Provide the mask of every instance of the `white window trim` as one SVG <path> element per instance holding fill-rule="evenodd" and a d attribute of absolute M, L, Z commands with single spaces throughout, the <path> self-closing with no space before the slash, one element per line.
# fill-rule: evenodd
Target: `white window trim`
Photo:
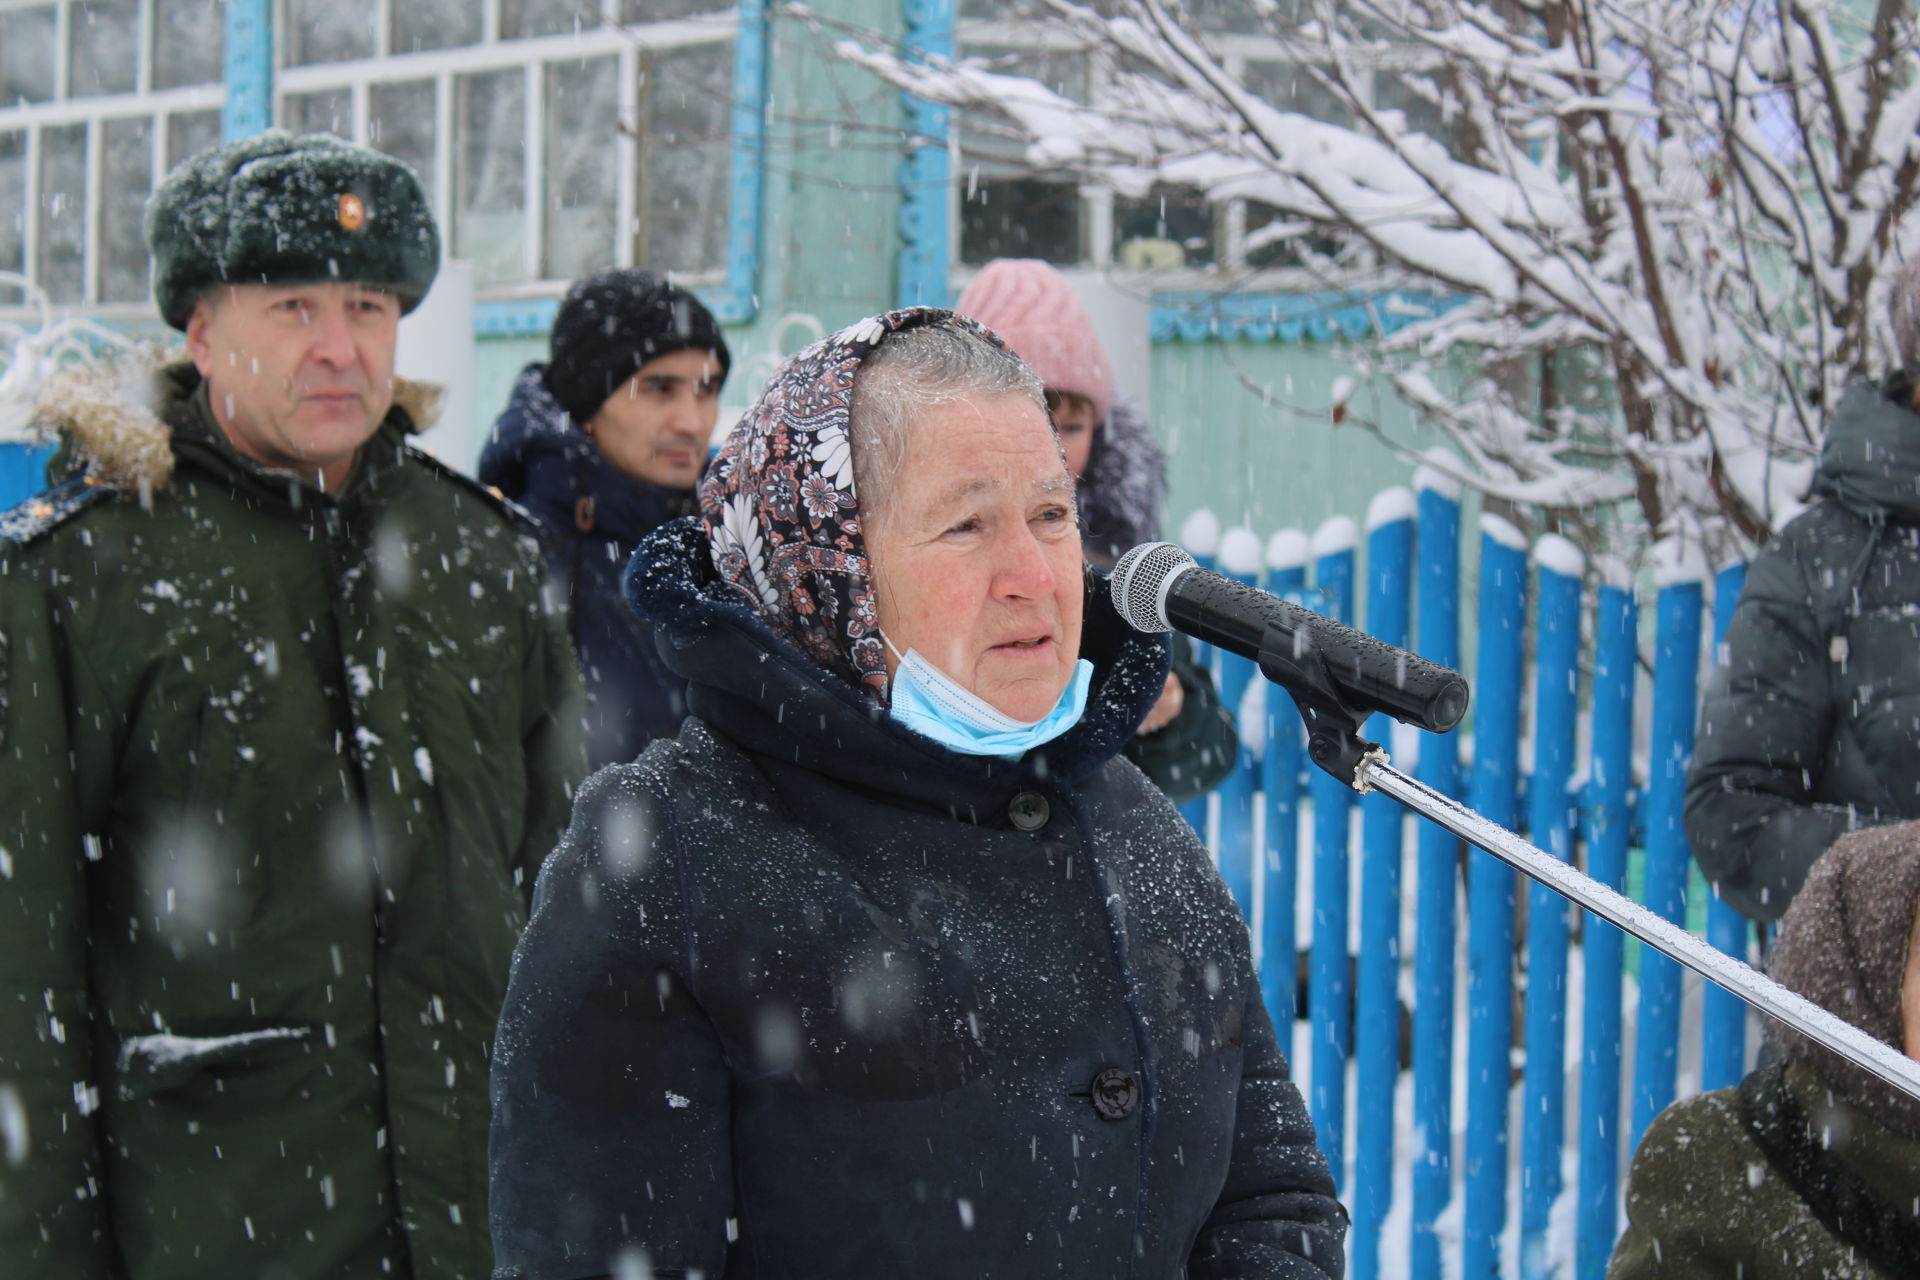
<path fill-rule="evenodd" d="M 499 38 L 500 0 L 486 0 L 482 43 L 449 49 L 280 68 L 274 87 L 276 120 L 284 97 L 347 89 L 353 93 L 353 142 L 368 143 L 370 87 L 374 84 L 434 79 L 436 104 L 434 214 L 449 236 L 454 225 L 456 159 L 452 123 L 455 76 L 521 68 L 525 76 L 524 149 L 526 203 L 521 255 L 526 280 L 477 289 L 479 301 L 513 301 L 558 296 L 570 281 L 540 275 L 544 255 L 545 69 L 550 64 L 614 55 L 619 62 L 616 113 L 623 124 L 637 124 L 642 107 L 638 77 L 642 53 L 733 42 L 738 36 L 737 11 L 624 26 L 604 26 L 575 33 L 515 39 Z M 640 155 L 637 129 L 622 128 L 615 149 L 616 193 L 613 267 L 631 267 L 635 261 Z M 721 285 L 728 279 L 725 261 L 701 271 L 675 272 L 675 279 L 690 286 Z M 617 0 L 603 0 L 603 13 L 617 12 Z"/>
<path fill-rule="evenodd" d="M 481 43 L 465 47 L 277 69 L 274 82 L 275 116 L 285 95 L 348 90 L 353 141 L 367 142 L 371 87 L 377 83 L 433 79 L 435 87 L 434 204 L 439 225 L 450 230 L 454 183 L 453 77 L 457 74 L 522 67 L 526 78 L 526 214 L 522 255 L 528 280 L 479 290 L 480 300 L 546 299 L 559 295 L 569 281 L 537 276 L 543 254 L 544 68 L 550 62 L 614 55 L 620 63 L 616 113 L 630 126 L 640 115 L 638 74 L 642 52 L 733 42 L 738 36 L 737 11 L 518 39 L 500 37 L 501 0 L 484 0 Z M 44 8 L 51 2 L 55 12 L 54 95 L 51 101 L 0 107 L 0 131 L 25 133 L 23 264 L 30 278 L 37 272 L 44 219 L 41 207 L 42 129 L 78 124 L 87 125 L 82 299 L 59 304 L 106 320 L 152 319 L 151 301 L 111 302 L 99 299 L 104 274 L 102 122 L 145 116 L 152 134 L 154 182 L 166 172 L 167 121 L 175 114 L 224 109 L 227 97 L 222 82 L 153 91 L 155 0 L 138 0 L 135 93 L 69 97 L 73 29 L 71 0 L 0 0 L 0 14 Z M 638 217 L 639 143 L 631 127 L 622 130 L 615 151 L 617 185 L 613 266 L 633 266 Z M 723 261 L 704 271 L 674 273 L 690 286 L 725 285 L 729 275 Z M 405 0 L 376 0 L 380 48 L 389 42 L 391 5 Z M 25 308 L 0 306 L 0 320 L 27 315 Z M 600 0 L 604 18 L 617 16 L 619 0 Z M 285 0 L 276 5 L 276 21 L 284 18 Z"/>
<path fill-rule="evenodd" d="M 46 102 L 0 106 L 0 133 L 24 133 L 26 139 L 23 232 L 24 267 L 29 278 L 36 274 L 44 225 L 41 204 L 42 134 L 45 129 L 85 124 L 87 148 L 83 194 L 82 300 L 56 304 L 108 319 L 135 320 L 152 317 L 151 301 L 102 302 L 99 295 L 104 273 L 104 158 L 101 142 L 105 122 L 144 118 L 148 122 L 153 155 L 152 182 L 165 172 L 167 122 L 173 115 L 223 109 L 227 95 L 221 82 L 159 90 L 152 90 L 156 27 L 155 0 L 138 0 L 135 90 L 130 93 L 70 97 L 73 30 L 71 2 L 51 0 L 55 11 L 54 98 Z M 46 7 L 50 0 L 0 0 L 0 15 Z M 33 314 L 21 307 L 0 307 L 0 320 Z"/>
<path fill-rule="evenodd" d="M 1269 292 L 1315 291 L 1326 287 L 1326 281 L 1303 267 L 1249 267 L 1245 260 L 1248 200 L 1235 199 L 1216 207 L 1215 226 L 1216 264 L 1171 268 L 1126 268 L 1115 261 L 1115 192 L 1101 183 L 1082 183 L 1079 188 L 1084 253 L 1078 262 L 1057 264 L 1064 273 L 1093 271 L 1123 286 L 1149 292 L 1218 288 L 1225 277 L 1240 291 Z M 1016 19 L 960 18 L 955 27 L 956 57 L 967 57 L 971 46 L 1070 52 L 1086 48 L 1083 42 L 1045 25 Z M 1268 36 L 1223 33 L 1202 37 L 1206 46 L 1236 78 L 1244 75 L 1248 61 L 1299 62 L 1298 51 Z M 967 181 L 952 183 L 949 283 L 957 296 L 983 265 L 962 260 L 961 243 Z M 1366 68 L 1369 81 L 1374 70 L 1417 67 L 1424 61 L 1416 52 L 1385 50 Z M 1110 70 L 1106 59 L 1088 53 L 1088 93 L 1097 94 Z M 960 149 L 960 129 L 949 130 L 950 171 L 963 176 L 969 166 Z"/>

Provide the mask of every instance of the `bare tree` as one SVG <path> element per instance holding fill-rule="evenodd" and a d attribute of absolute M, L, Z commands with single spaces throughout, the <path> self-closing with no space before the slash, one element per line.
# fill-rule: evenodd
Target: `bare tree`
<path fill-rule="evenodd" d="M 1451 438 L 1470 482 L 1491 496 L 1555 513 L 1590 544 L 1673 534 L 1760 541 L 1797 510 L 1830 406 L 1846 382 L 1877 363 L 1883 277 L 1920 175 L 1920 38 L 1908 0 L 1881 0 L 1869 14 L 1821 0 L 1367 0 L 1237 0 L 1275 47 L 1351 112 L 1350 128 L 1294 113 L 1251 92 L 1203 21 L 1230 0 L 1110 0 L 1100 12 L 1062 0 L 1033 0 L 1033 14 L 1106 60 L 1099 91 L 1079 102 L 979 64 L 910 60 L 869 40 L 843 40 L 839 51 L 903 88 L 1018 131 L 1031 164 L 1136 191 L 1161 182 L 1271 206 L 1281 235 L 1342 238 L 1371 250 L 1317 258 L 1332 275 L 1365 258 L 1455 303 L 1355 355 L 1357 377 L 1382 376 Z M 1525 395 L 1509 377 L 1438 378 L 1434 373 L 1469 365 L 1534 361 Z M 1373 84 L 1391 76 L 1401 109 L 1385 109 Z M 1584 369 L 1590 395 L 1566 395 L 1563 384 Z"/>

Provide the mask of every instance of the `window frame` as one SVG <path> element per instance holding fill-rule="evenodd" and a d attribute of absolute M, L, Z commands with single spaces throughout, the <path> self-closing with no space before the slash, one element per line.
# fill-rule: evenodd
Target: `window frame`
<path fill-rule="evenodd" d="M 26 277 L 36 279 L 42 240 L 41 176 L 44 158 L 43 133 L 48 129 L 85 125 L 87 150 L 84 171 L 82 299 L 54 304 L 108 320 L 137 320 L 152 317 L 152 301 L 101 300 L 100 287 L 104 272 L 104 157 L 101 137 L 108 122 L 141 119 L 148 123 L 152 182 L 166 171 L 167 121 L 178 114 L 223 110 L 227 94 L 221 82 L 156 90 L 152 89 L 156 33 L 156 0 L 137 0 L 137 42 L 134 89 L 129 93 L 71 96 L 70 65 L 73 52 L 72 0 L 51 0 L 55 12 L 54 97 L 48 101 L 0 105 L 0 133 L 24 133 L 23 266 Z M 0 0 L 0 14 L 47 7 L 50 0 Z M 31 309 L 16 305 L 0 305 L 0 318 L 26 315 Z"/>
<path fill-rule="evenodd" d="M 1075 262 L 1054 264 L 1064 271 L 1089 270 L 1152 292 L 1218 289 L 1224 278 L 1238 291 L 1290 293 L 1326 290 L 1327 282 L 1309 269 L 1297 266 L 1253 266 L 1247 260 L 1248 199 L 1240 198 L 1214 203 L 1214 262 L 1180 267 L 1126 267 L 1117 260 L 1116 193 L 1112 187 L 1096 182 L 1077 183 L 1081 212 L 1082 256 Z M 965 59 L 981 46 L 1070 52 L 1085 47 L 1080 41 L 1043 23 L 1017 18 L 956 18 L 953 33 L 956 56 Z M 965 261 L 961 256 L 969 161 L 961 150 L 960 130 L 956 127 L 947 136 L 949 164 L 954 179 L 949 185 L 950 248 L 948 281 L 956 296 L 984 264 Z M 1230 74 L 1243 79 L 1249 63 L 1311 65 L 1274 38 L 1254 33 L 1204 33 L 1202 40 Z M 1111 61 L 1094 51 L 1086 50 L 1088 93 L 1097 97 L 1111 76 Z M 1417 60 L 1390 51 L 1365 68 L 1369 98 L 1374 94 L 1374 74 L 1417 65 Z"/>
<path fill-rule="evenodd" d="M 721 263 L 682 277 L 726 324 L 748 323 L 757 312 L 768 66 L 767 0 L 738 0 L 729 13 L 615 26 L 605 20 L 617 13 L 618 0 L 601 0 L 602 26 L 549 36 L 501 38 L 501 0 L 483 0 L 482 43 L 455 48 L 290 67 L 280 65 L 283 48 L 271 50 L 270 110 L 278 121 L 285 96 L 339 88 L 350 91 L 352 140 L 365 142 L 367 135 L 372 84 L 433 79 L 436 103 L 434 205 L 444 235 L 452 227 L 454 75 L 520 66 L 528 87 L 526 128 L 527 201 L 521 254 L 529 279 L 481 290 L 474 323 L 480 336 L 542 334 L 548 330 L 567 281 L 541 278 L 545 101 L 543 72 L 547 64 L 611 54 L 619 58 L 618 110 L 622 119 L 637 119 L 641 52 L 733 41 L 734 90 L 729 119 L 728 205 Z M 100 318 L 133 322 L 152 319 L 152 301 L 109 302 L 98 297 L 104 261 L 102 122 L 140 116 L 149 121 L 154 183 L 166 172 L 167 120 L 178 112 L 221 111 L 230 131 L 237 99 L 260 88 L 237 83 L 233 64 L 260 50 L 236 47 L 236 26 L 250 18 L 247 0 L 228 0 L 225 82 L 153 91 L 156 0 L 140 0 L 136 88 L 131 94 L 70 97 L 68 66 L 72 51 L 72 0 L 51 0 L 55 11 L 55 95 L 50 101 L 0 106 L 0 132 L 24 131 L 23 266 L 29 279 L 36 277 L 41 244 L 42 130 L 81 122 L 87 126 L 83 297 L 57 305 Z M 641 142 L 625 135 L 616 149 L 616 228 L 630 228 L 639 214 Z M 389 46 L 393 0 L 375 0 L 378 50 Z M 634 235 L 615 234 L 613 265 L 634 265 Z M 50 0 L 0 0 L 0 13 L 44 7 Z M 271 0 L 275 31 L 282 29 L 287 0 Z M 26 313 L 23 306 L 3 305 L 0 318 Z"/>

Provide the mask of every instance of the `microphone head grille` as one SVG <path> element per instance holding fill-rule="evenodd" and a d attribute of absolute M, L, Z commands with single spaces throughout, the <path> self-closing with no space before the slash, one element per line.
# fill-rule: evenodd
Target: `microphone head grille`
<path fill-rule="evenodd" d="M 1144 632 L 1158 633 L 1173 630 L 1166 611 L 1167 592 L 1173 580 L 1188 569 L 1196 567 L 1196 561 L 1176 544 L 1166 542 L 1140 544 L 1126 552 L 1115 565 L 1110 578 L 1111 597 L 1116 610 L 1129 625 Z"/>

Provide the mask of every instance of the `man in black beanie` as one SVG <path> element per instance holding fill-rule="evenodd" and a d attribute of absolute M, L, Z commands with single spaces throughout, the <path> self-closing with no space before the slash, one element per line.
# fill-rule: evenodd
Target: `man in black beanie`
<path fill-rule="evenodd" d="M 685 686 L 661 664 L 650 635 L 626 605 L 619 578 L 633 547 L 653 527 L 698 509 L 693 492 L 704 468 L 731 354 L 712 314 L 692 293 L 646 271 L 619 268 L 576 281 L 562 301 L 552 331 L 550 361 L 525 367 L 480 459 L 479 477 L 530 510 L 542 523 L 550 566 L 568 588 L 570 629 L 589 687 L 589 753 L 593 767 L 632 760 L 651 737 L 674 732 L 686 713 Z"/>

